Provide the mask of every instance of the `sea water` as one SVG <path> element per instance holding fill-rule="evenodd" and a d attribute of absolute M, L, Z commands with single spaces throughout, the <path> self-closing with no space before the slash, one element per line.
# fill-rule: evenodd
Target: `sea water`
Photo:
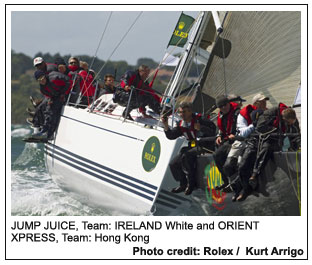
<path fill-rule="evenodd" d="M 62 190 L 54 183 L 45 166 L 43 144 L 37 143 L 27 143 L 21 140 L 32 134 L 32 129 L 26 125 L 12 125 L 11 130 L 11 179 L 8 175 L 6 179 L 11 181 L 11 214 L 23 216 L 32 215 L 44 216 L 48 215 L 55 216 L 89 216 L 118 215 L 124 215 L 123 213 L 101 208 L 86 202 L 77 194 Z M 198 203 L 177 211 L 173 215 L 207 215 L 205 208 L 207 201 L 204 199 L 199 199 Z M 162 212 L 158 212 L 157 215 L 163 215 Z M 147 213 L 149 216 L 151 213 Z"/>
<path fill-rule="evenodd" d="M 77 195 L 61 190 L 53 181 L 46 170 L 44 158 L 43 144 L 37 143 L 27 143 L 21 140 L 32 133 L 32 129 L 25 125 L 13 125 L 11 128 L 11 179 L 11 215 L 34 215 L 43 216 L 47 215 L 58 216 L 62 215 L 69 216 L 84 216 L 88 215 L 93 216 L 111 215 L 118 214 L 104 209 L 100 209 L 83 203 L 83 198 L 76 198 Z"/>
<path fill-rule="evenodd" d="M 91 205 L 89 200 L 87 200 L 76 193 L 62 190 L 54 183 L 45 166 L 43 144 L 37 143 L 25 143 L 22 139 L 28 136 L 32 133 L 32 129 L 26 125 L 14 125 L 11 127 L 11 173 L 8 168 L 7 181 L 11 181 L 11 214 L 23 216 L 33 215 L 44 216 L 113 216 L 128 215 L 130 214 L 103 208 L 101 208 L 97 205 Z M 211 215 L 233 215 L 242 216 L 246 215 L 250 216 L 265 215 L 298 215 L 298 201 L 293 194 L 293 186 L 290 182 L 288 177 L 282 172 L 276 172 L 274 175 L 274 181 L 269 183 L 267 191 L 270 195 L 266 197 L 255 194 L 257 196 L 250 196 L 242 203 L 235 203 L 231 202 L 232 193 L 227 195 L 222 205 L 211 203 L 208 197 L 207 191 L 199 190 L 195 190 L 189 197 L 192 201 L 174 210 L 170 215 L 177 216 L 186 215 L 190 216 Z M 153 215 L 167 215 L 170 214 L 157 208 Z M 146 215 L 152 215 L 152 213 L 146 213 Z M 6 148 L 10 148 L 8 144 Z"/>

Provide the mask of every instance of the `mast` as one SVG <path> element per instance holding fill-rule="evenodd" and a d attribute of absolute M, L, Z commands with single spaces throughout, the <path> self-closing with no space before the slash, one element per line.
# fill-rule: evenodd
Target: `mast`
<path fill-rule="evenodd" d="M 189 38 L 188 45 L 182 56 L 178 65 L 175 71 L 175 74 L 172 80 L 168 86 L 166 95 L 163 99 L 162 104 L 174 105 L 175 101 L 174 99 L 179 90 L 180 86 L 182 85 L 185 78 L 190 68 L 193 59 L 196 54 L 199 43 L 204 30 L 203 30 L 209 19 L 210 15 L 208 12 L 200 12 L 200 13 Z"/>

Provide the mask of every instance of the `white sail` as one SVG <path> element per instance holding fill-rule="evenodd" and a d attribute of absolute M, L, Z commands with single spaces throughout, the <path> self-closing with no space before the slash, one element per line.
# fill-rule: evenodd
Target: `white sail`
<path fill-rule="evenodd" d="M 211 63 L 207 65 L 206 72 L 201 82 L 203 92 L 213 97 L 226 93 L 228 94 L 233 93 L 246 98 L 249 102 L 255 94 L 260 92 L 270 97 L 270 101 L 271 105 L 276 105 L 280 102 L 291 105 L 296 94 L 297 88 L 300 82 L 301 68 L 301 33 L 300 29 L 301 25 L 301 17 L 300 12 L 253 12 L 229 12 L 224 20 L 223 31 L 220 36 L 230 42 L 231 46 L 230 52 L 227 58 L 223 59 L 217 56 L 213 56 Z M 215 36 L 214 27 L 208 24 L 205 35 L 210 36 L 210 40 L 205 40 L 206 43 L 213 42 L 213 36 Z M 207 45 L 208 51 L 212 47 Z M 224 13 L 220 14 L 224 17 Z"/>

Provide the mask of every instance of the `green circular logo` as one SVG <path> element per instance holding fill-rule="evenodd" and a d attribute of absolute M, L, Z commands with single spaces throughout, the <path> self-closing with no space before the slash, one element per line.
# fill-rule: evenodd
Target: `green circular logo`
<path fill-rule="evenodd" d="M 149 172 L 153 170 L 156 166 L 158 162 L 160 155 L 160 149 L 161 151 L 160 143 L 157 137 L 153 136 L 147 140 L 147 141 L 144 146 L 142 154 L 142 164 L 145 171 Z"/>

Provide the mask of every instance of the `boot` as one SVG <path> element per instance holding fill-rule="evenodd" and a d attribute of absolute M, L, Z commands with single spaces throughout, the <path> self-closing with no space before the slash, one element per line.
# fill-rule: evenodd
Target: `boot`
<path fill-rule="evenodd" d="M 126 117 L 126 107 L 122 114 L 122 117 L 132 121 L 133 121 L 135 120 L 131 117 L 130 113 L 130 109 L 128 114 Z"/>
<path fill-rule="evenodd" d="M 248 182 L 250 186 L 251 186 L 253 190 L 255 190 L 258 184 L 257 176 L 256 175 L 252 175 L 249 179 Z"/>
<path fill-rule="evenodd" d="M 36 113 L 29 108 L 26 108 L 26 111 L 30 116 L 34 117 L 35 114 Z"/>
<path fill-rule="evenodd" d="M 185 195 L 190 195 L 194 189 L 194 187 L 190 185 L 188 185 L 185 190 Z"/>
<path fill-rule="evenodd" d="M 184 186 L 179 186 L 177 187 L 172 189 L 171 192 L 174 193 L 178 193 L 182 192 L 186 190 L 186 187 Z"/>
<path fill-rule="evenodd" d="M 26 122 L 32 126 L 34 125 L 33 120 L 33 118 L 28 118 L 27 117 Z"/>

